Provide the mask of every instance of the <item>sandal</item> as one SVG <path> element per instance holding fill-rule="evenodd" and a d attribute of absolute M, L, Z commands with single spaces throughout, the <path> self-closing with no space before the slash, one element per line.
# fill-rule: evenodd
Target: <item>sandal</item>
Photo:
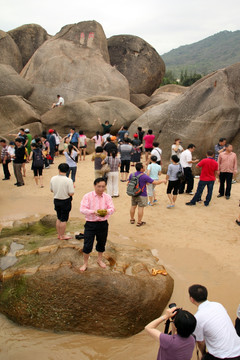
<path fill-rule="evenodd" d="M 136 226 L 139 227 L 140 227 L 146 224 L 146 222 L 143 222 L 143 221 L 139 223 L 138 222 Z"/>
<path fill-rule="evenodd" d="M 135 219 L 130 219 L 130 224 L 134 224 L 135 223 Z"/>

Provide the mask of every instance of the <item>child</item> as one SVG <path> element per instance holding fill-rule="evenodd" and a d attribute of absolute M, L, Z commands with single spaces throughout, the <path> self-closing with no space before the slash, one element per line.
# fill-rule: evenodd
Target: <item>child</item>
<path fill-rule="evenodd" d="M 171 204 L 167 205 L 167 208 L 173 208 L 175 205 L 180 185 L 180 181 L 178 178 L 177 173 L 182 170 L 181 169 L 181 165 L 179 163 L 179 159 L 177 155 L 172 155 L 171 159 L 172 163 L 168 165 L 168 172 L 167 170 L 166 180 L 168 180 L 167 194 Z M 173 194 L 172 192 L 173 189 Z"/>
<path fill-rule="evenodd" d="M 151 164 L 148 165 L 147 170 L 147 175 L 153 179 L 154 180 L 158 180 L 159 175 L 161 175 L 161 166 L 155 162 L 157 162 L 157 157 L 154 155 L 152 155 L 151 158 Z M 147 190 L 149 198 L 149 200 L 148 205 L 152 206 L 157 202 L 155 190 L 154 191 L 155 185 L 151 184 L 150 184 L 148 185 L 147 186 Z"/>

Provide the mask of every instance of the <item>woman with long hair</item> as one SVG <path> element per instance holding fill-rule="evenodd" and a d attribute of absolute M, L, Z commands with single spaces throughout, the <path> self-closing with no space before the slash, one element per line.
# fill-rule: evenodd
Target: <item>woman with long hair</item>
<path fill-rule="evenodd" d="M 117 157 L 117 151 L 113 150 L 112 151 L 109 156 L 107 156 L 102 162 L 102 166 L 103 164 L 107 164 L 110 166 L 110 170 L 107 177 L 107 192 L 110 196 L 115 197 L 119 197 L 119 190 L 118 186 L 119 174 L 118 170 L 120 166 L 121 161 L 119 157 Z"/>
<path fill-rule="evenodd" d="M 92 137 L 91 140 L 92 141 L 95 143 L 95 150 L 98 146 L 102 146 L 102 142 L 103 142 L 102 136 L 101 136 L 99 131 L 97 131 L 95 136 Z"/>
<path fill-rule="evenodd" d="M 66 162 L 69 166 L 69 170 L 67 171 L 66 175 L 68 178 L 71 172 L 71 178 L 73 182 L 73 183 L 75 187 L 75 181 L 77 169 L 77 164 L 76 159 L 79 153 L 78 149 L 73 145 L 71 144 L 69 144 L 67 150 L 64 151 L 64 154 L 66 158 Z"/>

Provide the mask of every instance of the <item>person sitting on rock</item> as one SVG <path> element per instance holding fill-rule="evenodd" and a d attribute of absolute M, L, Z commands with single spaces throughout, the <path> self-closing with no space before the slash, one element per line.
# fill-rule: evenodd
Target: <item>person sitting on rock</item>
<path fill-rule="evenodd" d="M 59 95 L 57 95 L 58 101 L 57 103 L 53 103 L 52 105 L 52 109 L 53 108 L 60 106 L 63 106 L 64 105 L 64 101 L 63 97 L 62 97 Z"/>

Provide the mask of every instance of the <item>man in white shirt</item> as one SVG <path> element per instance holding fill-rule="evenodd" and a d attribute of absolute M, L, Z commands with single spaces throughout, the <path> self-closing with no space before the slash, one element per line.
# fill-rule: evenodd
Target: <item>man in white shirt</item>
<path fill-rule="evenodd" d="M 208 291 L 204 286 L 196 284 L 189 287 L 189 294 L 191 302 L 199 308 L 195 316 L 197 323 L 194 333 L 199 348 L 203 356 L 201 360 L 230 359 L 240 360 L 240 338 L 237 334 L 232 322 L 225 309 L 220 303 L 207 301 Z M 207 347 L 208 352 L 205 351 Z"/>
<path fill-rule="evenodd" d="M 153 150 L 151 152 L 151 156 L 156 156 L 157 158 L 156 164 L 157 163 L 159 165 L 161 165 L 161 161 L 162 151 L 159 147 L 159 143 L 157 142 L 153 142 Z"/>
<path fill-rule="evenodd" d="M 59 95 L 57 95 L 58 101 L 57 103 L 53 103 L 52 108 L 58 107 L 59 106 L 63 106 L 64 104 L 64 98 Z"/>
<path fill-rule="evenodd" d="M 192 172 L 192 164 L 195 163 L 199 162 L 199 159 L 193 160 L 192 159 L 192 154 L 195 150 L 196 146 L 193 144 L 189 144 L 187 149 L 181 153 L 180 159 L 180 163 L 183 169 L 183 170 L 185 177 L 185 181 L 181 182 L 179 190 L 179 194 L 185 193 L 184 192 L 186 182 L 187 186 L 186 193 L 193 195 L 194 179 Z"/>
<path fill-rule="evenodd" d="M 58 239 L 63 240 L 67 240 L 72 237 L 65 235 L 65 231 L 67 222 L 69 217 L 69 214 L 71 210 L 71 205 L 72 197 L 74 194 L 74 188 L 72 179 L 69 179 L 66 175 L 69 169 L 69 165 L 65 163 L 62 163 L 58 165 L 59 175 L 52 177 L 50 183 L 50 189 L 54 194 L 54 204 L 57 215 L 56 227 L 58 234 Z"/>

